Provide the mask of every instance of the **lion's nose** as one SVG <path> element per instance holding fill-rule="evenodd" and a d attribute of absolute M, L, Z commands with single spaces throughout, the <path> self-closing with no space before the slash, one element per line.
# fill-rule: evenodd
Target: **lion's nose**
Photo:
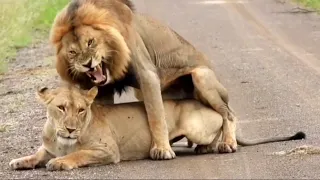
<path fill-rule="evenodd" d="M 71 128 L 66 128 L 70 134 L 71 133 L 73 132 L 77 129 Z"/>

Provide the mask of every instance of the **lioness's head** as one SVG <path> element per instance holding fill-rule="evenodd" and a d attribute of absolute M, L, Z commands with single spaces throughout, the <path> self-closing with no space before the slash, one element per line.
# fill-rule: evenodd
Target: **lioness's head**
<path fill-rule="evenodd" d="M 127 70 L 130 59 L 130 51 L 128 45 L 129 32 L 131 28 L 132 13 L 129 7 L 121 1 L 108 0 L 102 1 L 84 0 L 86 1 L 73 1 L 67 5 L 68 6 L 57 15 L 51 31 L 51 40 L 57 49 L 57 70 L 61 77 L 70 81 L 79 76 L 84 75 L 88 77 L 94 85 L 105 85 L 123 77 Z"/>
<path fill-rule="evenodd" d="M 78 138 L 83 130 L 90 122 L 92 116 L 91 111 L 91 105 L 94 99 L 98 92 L 98 88 L 96 87 L 91 88 L 89 91 L 81 90 L 79 88 L 71 86 L 65 86 L 54 89 L 49 89 L 46 87 L 40 89 L 37 93 L 40 100 L 46 104 L 47 110 L 47 117 L 56 133 L 57 139 L 59 143 L 70 145 L 76 143 Z"/>

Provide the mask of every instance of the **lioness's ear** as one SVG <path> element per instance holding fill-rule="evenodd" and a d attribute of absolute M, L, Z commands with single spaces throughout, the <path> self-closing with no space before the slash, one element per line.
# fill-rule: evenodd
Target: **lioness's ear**
<path fill-rule="evenodd" d="M 98 93 L 98 88 L 95 86 L 91 88 L 87 93 L 87 100 L 90 102 L 88 103 L 92 103 L 93 102 L 95 98 Z"/>
<path fill-rule="evenodd" d="M 48 103 L 52 100 L 52 95 L 50 94 L 50 90 L 46 87 L 41 87 L 43 88 L 38 88 L 37 93 L 38 98 L 43 102 L 47 104 Z"/>

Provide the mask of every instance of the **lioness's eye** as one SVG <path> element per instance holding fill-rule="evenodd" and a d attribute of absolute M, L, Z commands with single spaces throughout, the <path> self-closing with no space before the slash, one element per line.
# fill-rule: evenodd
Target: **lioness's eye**
<path fill-rule="evenodd" d="M 78 110 L 78 113 L 80 113 L 84 112 L 85 109 L 81 108 Z"/>
<path fill-rule="evenodd" d="M 68 54 L 72 55 L 76 55 L 76 52 L 72 50 L 68 52 L 70 53 Z"/>
<path fill-rule="evenodd" d="M 64 106 L 60 105 L 61 106 L 57 106 L 60 110 L 65 111 L 65 110 Z"/>
<path fill-rule="evenodd" d="M 90 39 L 88 42 L 88 47 L 90 47 L 92 45 L 93 41 L 93 39 Z"/>

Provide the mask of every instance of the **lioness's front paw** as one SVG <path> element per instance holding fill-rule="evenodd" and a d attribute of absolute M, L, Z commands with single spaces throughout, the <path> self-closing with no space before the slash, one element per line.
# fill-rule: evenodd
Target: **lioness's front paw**
<path fill-rule="evenodd" d="M 30 159 L 25 157 L 23 158 L 15 159 L 10 162 L 9 165 L 12 170 L 28 169 L 32 169 L 36 166 L 33 164 L 32 165 L 33 162 L 29 160 Z"/>
<path fill-rule="evenodd" d="M 63 159 L 55 158 L 56 159 L 51 159 L 46 165 L 46 169 L 50 171 L 67 170 L 69 170 L 74 169 L 79 167 L 74 163 L 70 163 L 72 162 Z"/>
<path fill-rule="evenodd" d="M 220 142 L 218 146 L 218 149 L 219 153 L 229 153 L 236 152 L 237 148 L 237 144 L 236 143 L 232 143 Z"/>
<path fill-rule="evenodd" d="M 155 147 L 150 150 L 150 155 L 151 159 L 156 160 L 167 160 L 174 159 L 176 156 L 174 152 L 171 148 L 172 147 L 166 148 L 159 148 Z"/>

